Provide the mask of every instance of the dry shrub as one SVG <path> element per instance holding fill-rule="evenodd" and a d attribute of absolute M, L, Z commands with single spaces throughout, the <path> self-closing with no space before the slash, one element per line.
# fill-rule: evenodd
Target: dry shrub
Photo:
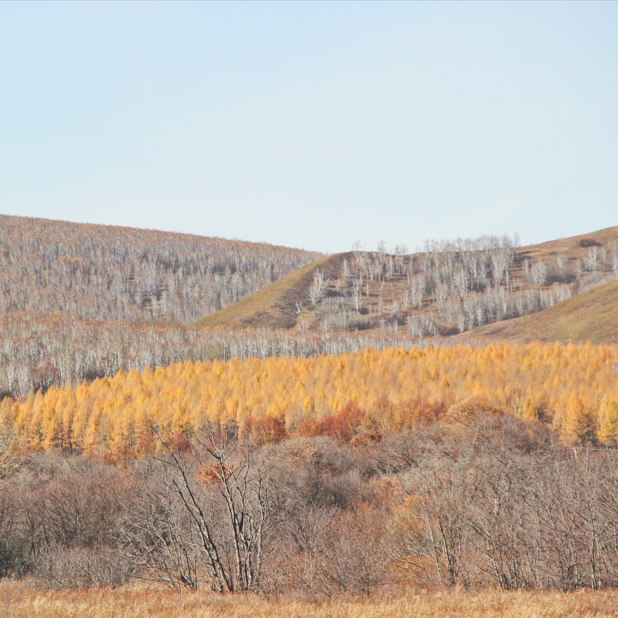
<path fill-rule="evenodd" d="M 133 569 L 130 562 L 121 551 L 107 547 L 94 550 L 80 547 L 72 548 L 66 548 L 59 546 L 53 546 L 44 549 L 37 555 L 33 567 L 33 575 L 36 581 L 48 588 L 57 589 L 97 587 L 102 586 L 114 588 L 127 583 L 133 575 Z"/>
<path fill-rule="evenodd" d="M 492 414 L 505 414 L 505 410 L 499 408 L 493 404 L 486 397 L 475 395 L 467 398 L 451 406 L 444 417 L 444 421 L 449 422 L 457 422 L 468 423 L 478 415 L 481 414 L 487 415 Z"/>
<path fill-rule="evenodd" d="M 579 240 L 579 246 L 585 248 L 595 246 L 601 246 L 601 243 L 596 240 L 597 239 L 591 238 L 584 238 Z"/>
<path fill-rule="evenodd" d="M 23 569 L 23 559 L 28 541 L 20 531 L 20 497 L 16 488 L 0 481 L 0 577 L 5 577 L 12 573 L 20 573 Z"/>
<path fill-rule="evenodd" d="M 367 596 L 388 585 L 392 579 L 392 537 L 388 519 L 383 510 L 366 505 L 362 505 L 354 510 L 340 513 L 332 522 L 325 540 L 321 575 L 325 591 L 331 594 L 342 593 Z"/>

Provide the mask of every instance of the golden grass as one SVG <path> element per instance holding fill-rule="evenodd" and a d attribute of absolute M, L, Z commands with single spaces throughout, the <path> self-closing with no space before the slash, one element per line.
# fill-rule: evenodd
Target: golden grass
<path fill-rule="evenodd" d="M 254 596 L 216 596 L 207 592 L 179 593 L 167 590 L 127 587 L 115 590 L 105 589 L 78 591 L 49 591 L 7 580 L 0 583 L 0 616 L 6 618 L 262 618 L 474 618 L 582 618 L 618 616 L 618 590 L 582 591 L 574 593 L 544 592 L 504 592 L 493 590 L 478 592 L 449 591 L 429 594 L 410 594 L 399 598 L 376 600 L 337 600 L 324 603 L 312 603 L 289 599 L 269 600 Z"/>
<path fill-rule="evenodd" d="M 229 306 L 206 317 L 195 323 L 196 327 L 211 327 L 221 326 L 231 328 L 240 328 L 250 326 L 256 327 L 285 328 L 291 326 L 290 321 L 293 317 L 294 300 L 306 302 L 308 295 L 308 288 L 313 280 L 313 273 L 316 268 L 323 268 L 332 260 L 332 256 L 327 256 L 309 264 L 281 278 L 255 293 Z"/>
<path fill-rule="evenodd" d="M 603 245 L 617 240 L 618 232 L 618 227 L 611 227 L 571 237 L 558 239 L 537 244 L 521 247 L 518 251 L 522 256 L 533 260 L 542 259 L 549 259 L 556 255 L 565 253 L 570 259 L 577 258 L 583 259 L 587 254 L 588 248 L 579 246 L 579 241 L 585 238 L 593 238 Z"/>

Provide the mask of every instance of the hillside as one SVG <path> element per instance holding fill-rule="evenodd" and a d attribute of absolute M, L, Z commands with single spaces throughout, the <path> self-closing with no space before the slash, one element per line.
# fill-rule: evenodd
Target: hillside
<path fill-rule="evenodd" d="M 589 341 L 595 344 L 618 344 L 618 280 L 588 291 L 534 314 L 481 327 L 470 334 L 456 336 L 463 340 L 472 337 L 477 341 L 481 340 L 500 341 L 515 343 L 526 343 L 535 341 L 548 342 L 552 341 L 583 343 Z"/>
<path fill-rule="evenodd" d="M 542 259 L 551 259 L 558 255 L 565 254 L 571 260 L 579 259 L 583 261 L 588 256 L 589 250 L 586 242 L 582 243 L 582 241 L 590 240 L 595 241 L 599 244 L 591 246 L 604 247 L 618 241 L 618 226 L 606 228 L 593 232 L 576 236 L 548 241 L 534 245 L 524 246 L 518 252 L 523 259 L 527 258 L 535 260 Z"/>
<path fill-rule="evenodd" d="M 587 291 L 611 282 L 618 276 L 618 226 L 588 234 L 521 247 L 509 236 L 497 237 L 486 236 L 472 240 L 427 242 L 422 252 L 407 254 L 403 248 L 396 248 L 392 253 L 357 250 L 328 257 L 313 263 L 233 305 L 211 315 L 196 324 L 202 326 L 289 328 L 293 326 L 303 330 L 348 331 L 379 329 L 386 331 L 406 330 L 415 337 L 448 337 L 465 332 L 476 332 L 487 324 L 498 323 L 537 313 Z"/>
<path fill-rule="evenodd" d="M 169 319 L 185 322 L 197 319 L 233 303 L 322 256 L 318 253 L 259 243 L 235 241 L 184 234 L 120 227 L 72 223 L 41 219 L 0 215 L 0 314 L 28 312 L 45 316 L 58 312 L 95 320 L 138 320 Z"/>
<path fill-rule="evenodd" d="M 615 314 L 618 228 L 521 248 L 509 237 L 484 237 L 474 240 L 427 242 L 422 252 L 408 254 L 401 246 L 391 253 L 357 250 L 326 257 L 291 249 L 143 230 L 89 226 L 14 217 L 0 217 L 0 265 L 0 397 L 22 398 L 32 391 L 77 384 L 119 372 L 164 366 L 176 361 L 281 356 L 309 357 L 391 347 L 405 348 L 499 341 L 564 341 L 618 343 Z"/>
<path fill-rule="evenodd" d="M 230 328 L 260 327 L 277 328 L 289 328 L 295 325 L 296 319 L 309 297 L 309 291 L 313 283 L 316 272 L 320 271 L 326 279 L 334 279 L 338 277 L 344 260 L 347 254 L 336 254 L 338 255 L 324 257 L 285 276 L 256 293 L 197 322 L 195 326 L 202 327 L 224 326 Z"/>

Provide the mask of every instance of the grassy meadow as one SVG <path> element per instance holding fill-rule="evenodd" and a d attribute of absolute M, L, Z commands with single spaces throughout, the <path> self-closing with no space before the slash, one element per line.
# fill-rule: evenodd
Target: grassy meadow
<path fill-rule="evenodd" d="M 484 590 L 480 592 L 468 592 L 456 590 L 434 593 L 411 594 L 394 598 L 363 600 L 330 600 L 326 602 L 308 602 L 286 598 L 270 600 L 257 596 L 214 595 L 207 592 L 177 592 L 161 589 L 133 587 L 64 591 L 51 591 L 4 579 L 0 584 L 0 614 L 4 618 L 242 618 L 427 618 L 432 617 L 451 618 L 576 618 L 609 617 L 618 615 L 618 590 L 580 591 L 575 593 Z"/>

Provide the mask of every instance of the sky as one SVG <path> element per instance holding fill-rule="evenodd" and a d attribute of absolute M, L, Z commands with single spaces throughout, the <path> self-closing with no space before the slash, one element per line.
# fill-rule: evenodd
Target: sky
<path fill-rule="evenodd" d="M 388 248 L 402 243 L 415 250 L 426 240 L 519 232 L 523 245 L 585 233 L 618 224 L 618 3 L 600 2 L 179 2 L 44 2 L 0 2 L 0 213 L 174 231 L 279 244 L 331 253 L 349 250 L 356 241 L 373 250 L 382 239 Z"/>

